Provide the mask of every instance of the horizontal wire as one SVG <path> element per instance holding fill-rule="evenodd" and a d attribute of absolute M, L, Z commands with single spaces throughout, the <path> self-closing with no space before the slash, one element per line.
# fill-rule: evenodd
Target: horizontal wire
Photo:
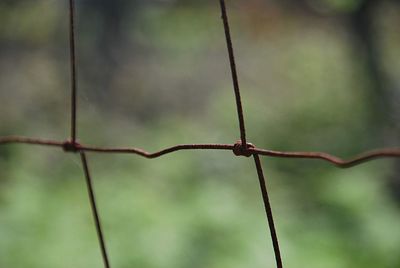
<path fill-rule="evenodd" d="M 150 153 L 139 148 L 110 148 L 90 146 L 78 145 L 76 149 L 90 152 L 111 153 L 131 153 L 139 155 L 150 159 L 157 158 L 164 155 L 175 152 L 175 151 L 186 150 L 233 150 L 233 144 L 180 144 L 178 145 L 172 146 L 153 153 Z"/>
<path fill-rule="evenodd" d="M 45 139 L 37 138 L 33 138 L 21 136 L 3 136 L 5 137 L 0 137 L 0 145 L 5 144 L 12 144 L 14 143 L 39 145 L 48 146 L 53 146 L 62 147 L 64 143 L 59 141 Z"/>
<path fill-rule="evenodd" d="M 72 144 L 68 142 L 52 140 L 31 138 L 19 136 L 8 136 L 4 137 L 0 137 L 0 145 L 7 144 L 29 144 L 47 146 L 52 146 L 64 148 L 67 152 L 70 147 L 74 148 L 69 151 L 82 151 L 104 153 L 119 153 L 136 154 L 151 159 L 160 157 L 164 155 L 183 150 L 233 150 L 235 145 L 233 144 L 182 144 L 176 145 L 151 153 L 139 148 L 131 147 L 121 147 L 117 148 L 111 147 L 101 147 L 78 144 Z M 283 158 L 293 158 L 316 159 L 323 160 L 331 163 L 338 167 L 347 168 L 369 161 L 380 158 L 391 158 L 400 157 L 400 148 L 383 148 L 365 152 L 349 160 L 345 160 L 330 154 L 322 152 L 288 152 L 268 150 L 255 147 L 246 148 L 244 148 L 250 155 L 257 154 L 264 156 Z"/>
<path fill-rule="evenodd" d="M 327 153 L 321 152 L 289 152 L 275 151 L 263 149 L 255 148 L 249 148 L 249 153 L 256 153 L 260 155 L 275 157 L 286 158 L 294 158 L 315 159 L 324 160 L 329 162 L 341 168 L 347 168 L 355 166 L 375 159 L 382 158 L 393 158 L 400 157 L 400 148 L 385 148 L 364 152 L 353 158 L 349 160 L 345 160 L 336 156 Z"/>

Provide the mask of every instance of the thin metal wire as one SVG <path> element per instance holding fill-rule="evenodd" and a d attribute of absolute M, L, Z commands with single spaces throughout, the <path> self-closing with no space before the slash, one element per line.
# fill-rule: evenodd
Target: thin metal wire
<path fill-rule="evenodd" d="M 379 158 L 389 158 L 400 157 L 400 148 L 388 148 L 375 150 L 363 153 L 353 159 L 347 160 L 322 152 L 289 152 L 275 151 L 258 148 L 246 141 L 246 132 L 238 79 L 227 13 L 224 0 L 219 0 L 224 29 L 235 97 L 241 140 L 234 144 L 181 144 L 172 146 L 153 153 L 151 153 L 139 148 L 129 147 L 122 147 L 118 148 L 110 147 L 102 147 L 79 144 L 77 142 L 77 76 L 76 72 L 75 37 L 75 5 L 74 0 L 69 0 L 69 36 L 71 79 L 71 133 L 70 140 L 62 141 L 16 136 L 10 136 L 0 137 L 0 145 L 11 144 L 28 144 L 44 146 L 49 146 L 61 148 L 67 152 L 80 153 L 91 207 L 98 237 L 105 268 L 109 268 L 110 266 L 100 219 L 97 208 L 96 200 L 85 152 L 108 153 L 123 153 L 134 154 L 151 159 L 160 157 L 164 155 L 183 150 L 231 150 L 236 156 L 253 156 L 259 180 L 260 187 L 267 217 L 277 265 L 278 268 L 282 268 L 282 263 L 278 240 L 273 219 L 272 210 L 270 204 L 266 185 L 259 156 L 290 158 L 300 158 L 324 160 L 342 168 L 346 168 Z"/>
<path fill-rule="evenodd" d="M 177 151 L 186 150 L 233 150 L 236 144 L 182 144 L 176 145 L 151 153 L 140 148 L 130 147 L 103 147 L 80 144 L 73 144 L 69 141 L 60 141 L 25 137 L 19 136 L 6 136 L 4 137 L 0 137 L 0 145 L 13 144 L 27 144 L 47 146 L 58 147 L 62 148 L 66 151 L 83 152 L 111 153 L 134 154 L 151 159 L 157 158 Z M 373 160 L 380 158 L 400 158 L 400 148 L 388 148 L 378 149 L 363 153 L 349 160 L 345 160 L 341 158 L 322 152 L 288 152 L 268 150 L 255 147 L 253 148 L 248 148 L 247 151 L 250 155 L 257 154 L 263 156 L 278 158 L 298 158 L 322 160 L 341 168 L 349 168 Z"/>
<path fill-rule="evenodd" d="M 256 148 L 257 149 L 249 149 L 249 151 L 255 153 L 266 156 L 285 158 L 297 158 L 314 159 L 323 160 L 331 163 L 340 168 L 349 168 L 366 162 L 380 158 L 400 158 L 400 148 L 388 148 L 378 149 L 370 151 L 364 152 L 355 157 L 354 157 L 349 160 L 345 160 L 336 156 L 327 153 L 321 152 L 289 152 L 275 151 Z"/>
<path fill-rule="evenodd" d="M 221 17 L 223 22 L 225 36 L 229 59 L 230 67 L 232 78 L 233 85 L 235 96 L 239 126 L 240 130 L 240 134 L 242 146 L 246 147 L 247 146 L 245 126 L 243 111 L 242 107 L 240 91 L 237 73 L 234 54 L 233 49 L 228 18 L 226 10 L 225 2 L 224 0 L 220 0 Z"/>
<path fill-rule="evenodd" d="M 93 185 L 88 166 L 87 159 L 85 153 L 81 152 L 80 154 L 82 163 L 82 166 L 84 171 L 86 184 L 90 203 L 93 216 L 96 228 L 98 238 L 104 265 L 105 268 L 110 268 L 109 260 L 106 248 L 105 241 L 101 225 L 100 217 L 98 211 L 96 203 L 95 194 L 93 189 Z"/>
<path fill-rule="evenodd" d="M 258 177 L 264 205 L 267 218 L 273 246 L 277 268 L 282 268 L 282 263 L 280 250 L 273 217 L 272 210 L 270 203 L 266 184 L 263 172 L 261 163 L 258 154 L 253 154 L 254 159 Z"/>
<path fill-rule="evenodd" d="M 76 143 L 76 138 L 77 132 L 76 128 L 77 108 L 77 83 L 76 66 L 75 43 L 75 25 L 74 20 L 75 14 L 75 5 L 74 0 L 69 0 L 69 38 L 70 58 L 71 80 L 71 139 L 72 143 Z"/>

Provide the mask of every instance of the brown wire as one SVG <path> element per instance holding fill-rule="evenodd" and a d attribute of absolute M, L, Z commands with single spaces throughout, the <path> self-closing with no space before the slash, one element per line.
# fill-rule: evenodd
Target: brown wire
<path fill-rule="evenodd" d="M 160 157 L 177 151 L 186 150 L 234 150 L 236 144 L 182 144 L 176 145 L 151 153 L 140 148 L 130 147 L 103 147 L 80 144 L 73 144 L 69 141 L 60 141 L 25 137 L 19 136 L 7 136 L 3 137 L 0 137 L 0 145 L 11 144 L 28 144 L 48 146 L 58 147 L 62 148 L 66 151 L 108 153 L 113 153 L 134 154 L 151 159 Z M 349 160 L 345 160 L 329 154 L 321 152 L 288 152 L 268 150 L 249 146 L 246 150 L 247 154 L 241 154 L 247 156 L 256 154 L 264 156 L 279 158 L 301 158 L 322 160 L 331 163 L 340 168 L 348 168 L 379 158 L 400 158 L 400 148 L 388 148 L 378 149 L 363 153 Z"/>
<path fill-rule="evenodd" d="M 107 252 L 106 248 L 105 241 L 101 225 L 101 223 L 98 211 L 96 204 L 95 194 L 94 193 L 92 180 L 90 174 L 86 156 L 84 152 L 80 153 L 82 163 L 83 171 L 84 169 L 85 178 L 88 194 L 89 199 L 93 216 L 96 228 L 98 238 L 104 265 L 105 268 L 110 268 L 110 266 Z"/>
<path fill-rule="evenodd" d="M 232 78 L 233 85 L 235 96 L 237 111 L 238 118 L 240 131 L 241 143 L 247 146 L 245 126 L 243 111 L 242 107 L 240 91 L 237 73 L 236 68 L 235 59 L 233 49 L 228 18 L 226 10 L 225 2 L 224 0 L 220 0 L 221 17 L 223 22 L 225 36 L 229 59 L 230 67 Z"/>
<path fill-rule="evenodd" d="M 273 246 L 275 257 L 277 268 L 282 268 L 282 263 L 280 250 L 273 217 L 272 213 L 272 209 L 270 203 L 266 184 L 261 164 L 258 154 L 253 154 L 254 159 L 258 177 L 264 205 L 267 218 Z"/>
<path fill-rule="evenodd" d="M 77 107 L 77 83 L 76 66 L 75 43 L 75 25 L 74 20 L 75 14 L 75 5 L 74 0 L 69 0 L 69 39 L 70 57 L 71 79 L 71 140 L 74 144 L 76 142 L 77 130 L 76 131 Z"/>
<path fill-rule="evenodd" d="M 356 157 L 349 160 L 344 160 L 338 157 L 322 152 L 289 152 L 275 151 L 258 148 L 246 141 L 246 134 L 243 110 L 232 42 L 228 18 L 224 0 L 219 0 L 229 60 L 238 118 L 240 134 L 240 141 L 234 144 L 181 144 L 172 146 L 153 153 L 151 153 L 139 148 L 129 147 L 122 147 L 118 148 L 110 147 L 101 147 L 79 144 L 77 142 L 77 77 L 76 68 L 75 37 L 75 4 L 74 0 L 69 0 L 69 37 L 71 80 L 71 131 L 70 140 L 66 141 L 60 141 L 17 136 L 10 136 L 0 137 L 0 145 L 9 144 L 27 144 L 58 147 L 68 152 L 80 153 L 91 207 L 98 237 L 105 268 L 110 267 L 103 233 L 100 218 L 98 213 L 94 191 L 86 157 L 85 152 L 110 153 L 123 153 L 134 154 L 151 159 L 160 157 L 177 151 L 186 150 L 232 150 L 235 155 L 240 156 L 253 156 L 257 172 L 273 245 L 277 267 L 282 268 L 282 263 L 281 256 L 266 185 L 259 156 L 260 155 L 272 157 L 317 159 L 326 161 L 342 168 L 348 168 L 378 158 L 389 158 L 400 157 L 400 148 L 388 148 L 375 150 L 363 153 Z"/>
<path fill-rule="evenodd" d="M 349 160 L 345 160 L 333 155 L 327 153 L 321 152 L 289 152 L 275 151 L 256 148 L 254 149 L 249 148 L 249 152 L 256 153 L 262 155 L 274 157 L 287 158 L 296 158 L 315 159 L 327 161 L 333 164 L 338 167 L 343 168 L 349 168 L 372 160 L 380 158 L 396 158 L 400 157 L 400 148 L 388 148 L 378 149 L 362 153 L 355 157 Z"/>

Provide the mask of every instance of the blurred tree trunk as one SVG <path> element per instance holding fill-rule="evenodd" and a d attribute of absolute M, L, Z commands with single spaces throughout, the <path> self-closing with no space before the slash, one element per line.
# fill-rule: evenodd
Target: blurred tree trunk
<path fill-rule="evenodd" d="M 86 82 L 93 88 L 92 95 L 100 104 L 106 106 L 112 104 L 112 100 L 113 94 L 110 94 L 115 76 L 121 63 L 119 61 L 124 58 L 126 44 L 128 41 L 128 35 L 127 26 L 132 27 L 134 20 L 134 16 L 140 1 L 115 0 L 113 1 L 103 0 L 87 0 L 82 2 L 79 8 L 82 26 L 84 29 L 87 44 L 83 50 L 84 61 L 83 63 L 85 67 L 82 71 L 85 78 L 88 78 Z"/>
<path fill-rule="evenodd" d="M 349 13 L 342 13 L 340 10 L 332 11 L 337 20 L 343 21 L 343 14 L 349 19 L 347 26 L 352 36 L 355 37 L 352 45 L 357 59 L 365 59 L 361 63 L 367 78 L 369 86 L 366 87 L 367 100 L 370 100 L 367 123 L 368 124 L 366 136 L 371 137 L 368 142 L 371 147 L 380 146 L 391 146 L 399 144 L 400 124 L 400 108 L 396 103 L 400 96 L 399 89 L 392 85 L 389 78 L 383 68 L 382 59 L 383 59 L 377 34 L 374 28 L 374 20 L 378 9 L 382 4 L 389 3 L 400 3 L 400 0 L 361 0 L 356 7 L 357 8 Z M 319 15 L 326 15 L 315 9 L 315 5 L 321 7 L 328 4 L 328 1 L 285 0 L 277 2 L 286 9 L 297 10 L 310 14 Z M 392 174 L 388 179 L 388 184 L 396 199 L 400 202 L 400 160 L 396 160 Z"/>
<path fill-rule="evenodd" d="M 366 60 L 366 71 L 371 83 L 369 95 L 370 103 L 370 123 L 376 127 L 373 135 L 378 135 L 380 140 L 379 144 L 387 144 L 389 145 L 398 144 L 400 131 L 399 118 L 400 120 L 400 111 L 395 102 L 399 97 L 389 80 L 383 69 L 382 62 L 382 57 L 379 46 L 373 26 L 375 12 L 377 8 L 383 2 L 380 0 L 364 0 L 359 9 L 350 15 L 350 28 L 357 38 L 354 47 L 356 51 L 363 53 Z M 396 159 L 392 175 L 388 177 L 390 190 L 394 195 L 396 199 L 400 202 L 400 161 Z"/>
<path fill-rule="evenodd" d="M 357 53 L 361 53 L 360 58 L 365 58 L 365 65 L 366 77 L 369 77 L 370 86 L 366 88 L 370 91 L 369 94 L 370 105 L 371 109 L 370 118 L 372 124 L 377 126 L 377 132 L 376 134 L 383 138 L 384 137 L 383 133 L 378 133 L 387 127 L 382 123 L 387 122 L 386 117 L 388 109 L 390 109 L 390 100 L 389 93 L 387 89 L 388 85 L 386 77 L 381 68 L 381 57 L 379 48 L 375 37 L 376 35 L 373 28 L 374 11 L 381 0 L 364 0 L 361 5 L 360 8 L 350 15 L 350 29 L 356 38 L 354 44 L 354 49 Z"/>

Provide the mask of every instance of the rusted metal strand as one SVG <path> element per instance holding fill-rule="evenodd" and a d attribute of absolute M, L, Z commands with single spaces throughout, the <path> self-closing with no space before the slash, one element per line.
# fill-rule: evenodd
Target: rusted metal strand
<path fill-rule="evenodd" d="M 70 57 L 71 79 L 71 140 L 74 144 L 76 141 L 76 134 L 77 130 L 76 129 L 77 107 L 77 83 L 76 66 L 75 43 L 75 23 L 74 19 L 75 15 L 75 5 L 74 0 L 69 0 L 69 39 Z"/>
<path fill-rule="evenodd" d="M 267 218 L 273 246 L 275 257 L 277 268 L 283 268 L 282 264 L 281 255 L 279 247 L 279 243 L 276 232 L 273 216 L 271 207 L 268 194 L 267 188 L 263 172 L 260 160 L 258 154 L 253 154 L 253 156 L 255 163 L 256 168 L 259 181 L 260 188 L 262 195 L 265 211 Z"/>
<path fill-rule="evenodd" d="M 7 144 L 30 144 L 34 145 L 51 146 L 62 147 L 64 142 L 57 141 L 53 140 L 34 138 L 25 137 L 19 136 L 7 136 L 3 137 L 0 137 L 0 145 Z"/>
<path fill-rule="evenodd" d="M 275 151 L 256 148 L 253 149 L 249 149 L 250 152 L 266 156 L 285 158 L 295 158 L 316 159 L 328 161 L 338 167 L 343 168 L 349 168 L 363 163 L 369 161 L 380 158 L 396 158 L 400 157 L 400 148 L 390 148 L 378 149 L 362 153 L 356 157 L 349 160 L 344 160 L 338 157 L 322 152 L 289 152 Z"/>
<path fill-rule="evenodd" d="M 84 170 L 86 184 L 89 198 L 92 212 L 96 228 L 96 230 L 100 246 L 103 259 L 104 267 L 106 268 L 110 268 L 109 260 L 105 244 L 105 242 L 100 219 L 98 211 L 96 204 L 95 194 L 94 193 L 92 180 L 90 174 L 88 165 L 85 153 L 81 152 L 80 154 L 83 168 Z"/>
<path fill-rule="evenodd" d="M 116 153 L 133 153 L 150 159 L 157 158 L 164 155 L 178 151 L 183 150 L 232 150 L 234 145 L 228 144 L 182 144 L 180 145 L 176 145 L 156 152 L 150 153 L 138 148 L 112 148 L 81 146 L 80 144 L 77 148 L 80 150 L 91 152 Z"/>
<path fill-rule="evenodd" d="M 19 144 L 17 143 L 60 147 L 66 149 L 66 151 L 82 151 L 104 153 L 127 153 L 136 154 L 150 159 L 155 158 L 178 151 L 185 150 L 233 150 L 235 145 L 233 144 L 182 144 L 169 147 L 153 153 L 148 152 L 140 148 L 128 147 L 112 148 L 114 147 L 101 147 L 79 144 L 73 144 L 69 142 L 32 138 L 17 136 L 9 136 L 5 137 L 0 137 L 0 145 L 5 144 Z M 246 149 L 250 156 L 251 155 L 256 154 L 266 156 L 284 158 L 299 158 L 324 160 L 342 168 L 348 168 L 369 161 L 379 158 L 396 158 L 400 157 L 400 148 L 391 148 L 379 149 L 363 153 L 352 159 L 348 160 L 344 160 L 338 157 L 322 152 L 285 152 L 262 149 L 254 147 Z"/>
<path fill-rule="evenodd" d="M 220 0 L 221 15 L 223 23 L 226 41 L 229 59 L 233 85 L 235 96 L 237 110 L 240 132 L 241 140 L 242 144 L 247 144 L 246 139 L 245 125 L 243 112 L 239 85 L 236 67 L 234 54 L 230 31 L 229 23 L 226 10 L 225 2 L 224 0 Z"/>
<path fill-rule="evenodd" d="M 151 153 L 139 148 L 129 147 L 122 147 L 118 148 L 110 147 L 100 147 L 80 144 L 76 143 L 75 145 L 70 142 L 50 140 L 17 136 L 8 136 L 6 137 L 0 137 L 0 145 L 7 144 L 28 144 L 48 146 L 54 146 L 66 149 L 66 151 L 73 151 L 77 152 L 81 151 L 103 153 L 117 153 L 136 154 L 150 159 L 155 158 L 178 151 L 185 150 L 233 150 L 234 144 L 182 144 L 169 147 L 153 153 Z"/>

